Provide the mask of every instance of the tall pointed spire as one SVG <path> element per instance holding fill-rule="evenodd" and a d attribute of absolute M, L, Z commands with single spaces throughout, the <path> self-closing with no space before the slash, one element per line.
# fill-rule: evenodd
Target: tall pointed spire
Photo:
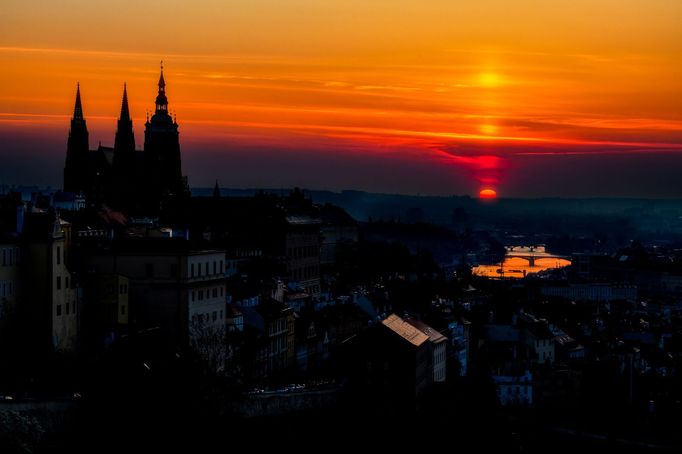
<path fill-rule="evenodd" d="M 158 84 L 158 94 L 156 100 L 156 113 L 159 114 L 159 113 L 167 115 L 168 105 L 168 101 L 165 92 L 165 82 L 163 72 L 163 61 L 161 61 L 160 70 L 160 76 Z"/>
<path fill-rule="evenodd" d="M 165 82 L 163 74 L 163 62 L 161 59 L 160 66 L 160 77 L 158 85 L 159 85 L 159 89 L 160 91 L 165 89 Z"/>
<path fill-rule="evenodd" d="M 64 172 L 64 190 L 71 192 L 88 194 L 91 188 L 88 177 L 89 153 L 89 137 L 85 118 L 84 118 L 80 93 L 80 86 L 78 82 L 73 116 L 70 122 L 70 127 L 67 144 L 67 151 Z"/>
<path fill-rule="evenodd" d="M 127 87 L 125 81 L 124 83 L 124 87 L 120 117 L 121 122 L 122 121 L 128 121 L 131 119 L 130 116 L 127 95 Z"/>
<path fill-rule="evenodd" d="M 80 85 L 78 81 L 77 85 L 77 89 L 75 105 L 74 109 L 73 120 L 80 120 L 80 121 L 84 120 L 83 112 L 82 108 L 80 92 Z"/>
<path fill-rule="evenodd" d="M 115 137 L 113 164 L 115 177 L 126 180 L 130 178 L 129 172 L 134 165 L 132 154 L 133 155 L 135 151 L 135 142 L 132 121 L 129 108 L 127 94 L 127 84 L 124 83 L 124 87 L 121 105 L 121 110 L 119 119 L 117 123 L 117 129 Z"/>
<path fill-rule="evenodd" d="M 220 198 L 221 194 L 220 193 L 220 189 L 217 178 L 215 184 L 213 191 L 213 198 Z"/>

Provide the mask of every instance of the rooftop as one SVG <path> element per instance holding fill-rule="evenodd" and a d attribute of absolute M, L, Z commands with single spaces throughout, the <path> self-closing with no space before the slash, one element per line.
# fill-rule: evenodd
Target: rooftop
<path fill-rule="evenodd" d="M 547 324 L 541 321 L 538 321 L 528 326 L 528 332 L 532 334 L 535 338 L 540 339 L 551 339 L 555 338 L 554 334 L 552 333 Z"/>
<path fill-rule="evenodd" d="M 382 324 L 415 346 L 420 346 L 430 338 L 430 337 L 395 314 L 392 314 L 381 322 Z"/>
<path fill-rule="evenodd" d="M 447 338 L 439 332 L 423 322 L 412 318 L 405 319 L 405 321 L 420 331 L 428 336 L 431 342 L 435 343 L 439 343 L 447 340 Z"/>
<path fill-rule="evenodd" d="M 287 223 L 291 225 L 317 225 L 321 224 L 321 220 L 313 218 L 309 216 L 287 216 L 286 219 Z"/>

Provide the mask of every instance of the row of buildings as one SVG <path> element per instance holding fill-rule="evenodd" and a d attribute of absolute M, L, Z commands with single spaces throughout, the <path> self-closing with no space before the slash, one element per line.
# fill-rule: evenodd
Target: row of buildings
<path fill-rule="evenodd" d="M 331 293 L 339 246 L 353 247 L 359 239 L 358 223 L 339 206 L 315 204 L 296 188 L 287 198 L 263 193 L 250 197 L 222 197 L 217 182 L 212 197 L 189 197 L 186 179 L 182 176 L 178 124 L 169 112 L 162 66 L 154 114 L 145 123 L 144 148 L 137 151 L 125 85 L 114 145 L 91 150 L 79 85 L 67 143 L 63 191 L 48 194 L 34 193 L 27 199 L 20 193 L 0 194 L 0 348 L 13 350 L 24 358 L 48 358 L 56 355 L 77 358 L 97 357 L 100 353 L 126 344 L 148 357 L 194 354 L 210 371 L 247 382 L 268 383 L 294 376 L 334 375 L 347 374 L 381 389 L 384 385 L 413 397 L 446 380 L 451 347 L 448 339 L 417 316 L 394 314 L 387 299 L 358 289 L 344 295 Z"/>

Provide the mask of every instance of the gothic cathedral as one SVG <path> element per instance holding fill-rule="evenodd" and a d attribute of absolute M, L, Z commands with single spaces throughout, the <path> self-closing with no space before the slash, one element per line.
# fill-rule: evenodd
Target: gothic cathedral
<path fill-rule="evenodd" d="M 89 206 L 106 205 L 127 214 L 151 216 L 158 214 L 164 204 L 171 204 L 187 196 L 189 192 L 186 180 L 182 175 L 178 125 L 169 113 L 165 82 L 162 64 L 154 113 L 145 123 L 144 145 L 143 150 L 136 150 L 135 140 L 127 96 L 127 88 L 124 83 L 122 103 L 113 148 L 100 146 L 95 150 L 90 150 L 88 131 L 83 111 L 79 84 L 77 89 L 74 113 L 71 120 L 64 173 L 64 191 L 83 194 Z"/>

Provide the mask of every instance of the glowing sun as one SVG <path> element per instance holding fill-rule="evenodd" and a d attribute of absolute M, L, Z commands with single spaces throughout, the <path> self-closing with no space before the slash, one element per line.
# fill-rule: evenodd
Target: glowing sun
<path fill-rule="evenodd" d="M 483 72 L 478 77 L 478 82 L 480 86 L 490 88 L 494 88 L 500 86 L 502 82 L 502 78 L 499 74 L 491 72 Z"/>
<path fill-rule="evenodd" d="M 482 189 L 479 193 L 479 197 L 482 199 L 494 199 L 498 196 L 496 191 L 492 189 L 486 188 L 487 189 Z"/>

